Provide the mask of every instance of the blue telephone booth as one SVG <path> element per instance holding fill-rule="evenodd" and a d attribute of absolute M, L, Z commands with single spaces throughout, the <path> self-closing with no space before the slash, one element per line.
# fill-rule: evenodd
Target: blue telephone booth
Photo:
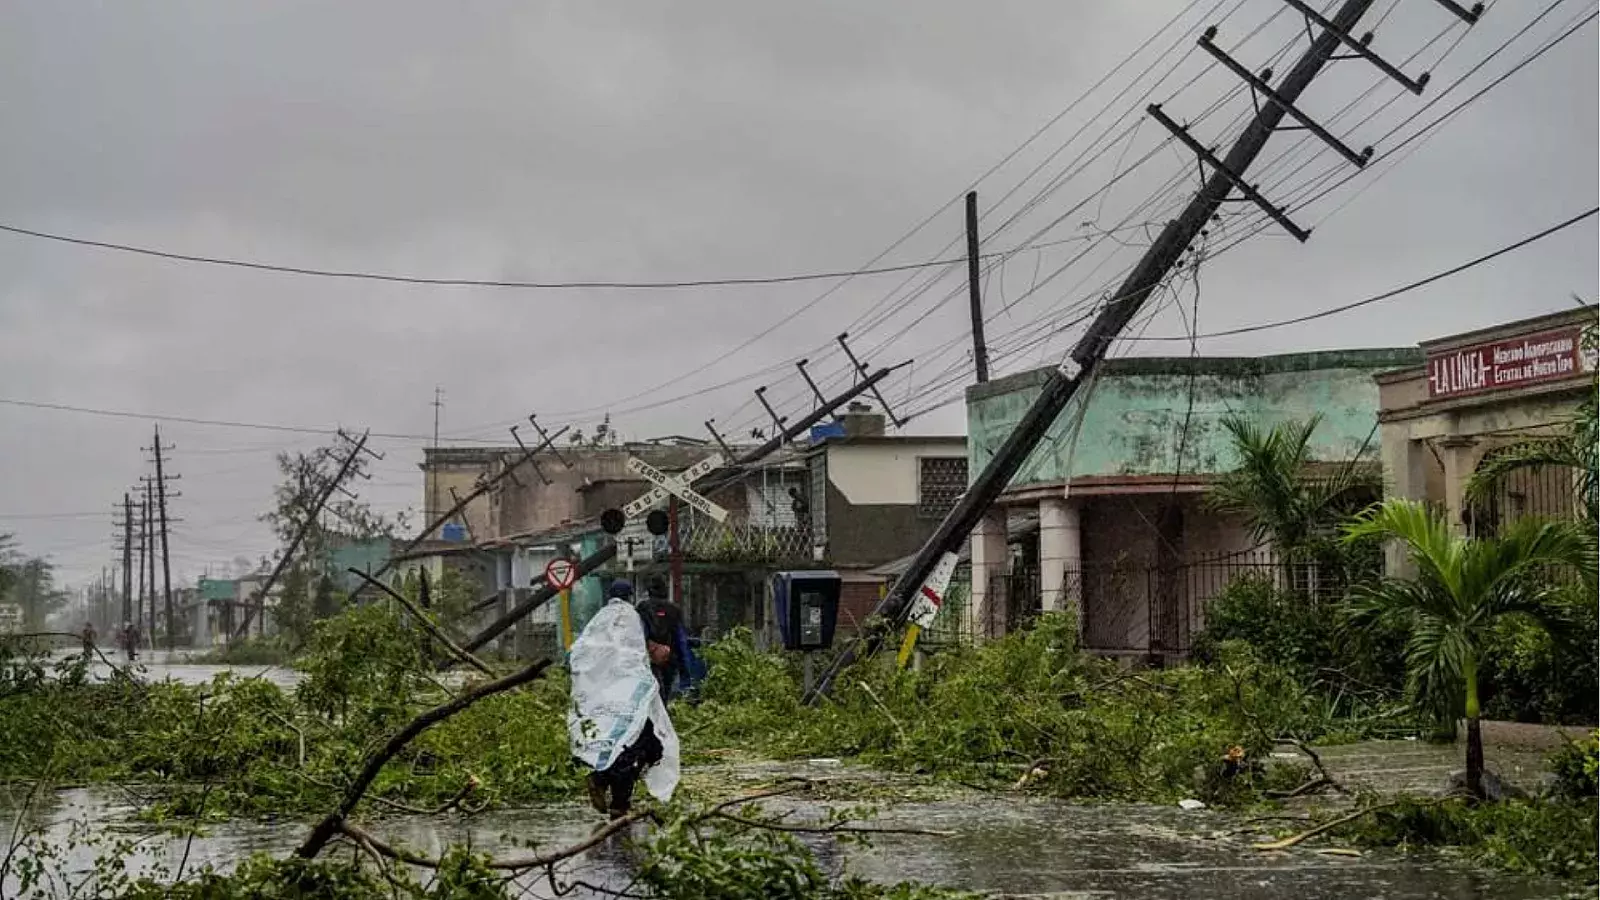
<path fill-rule="evenodd" d="M 772 583 L 775 611 L 784 648 L 790 650 L 811 651 L 831 648 L 835 632 L 842 581 L 835 571 L 791 571 L 774 573 Z"/>

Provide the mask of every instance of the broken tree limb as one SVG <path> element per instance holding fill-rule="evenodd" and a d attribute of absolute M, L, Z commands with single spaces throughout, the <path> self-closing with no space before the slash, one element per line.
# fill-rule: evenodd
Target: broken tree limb
<path fill-rule="evenodd" d="M 407 611 L 429 634 L 432 638 L 459 660 L 472 666 L 484 674 L 493 677 L 496 673 L 484 662 L 452 641 L 437 625 L 408 599 L 400 593 L 356 568 L 351 567 L 347 570 L 383 591 L 404 607 Z"/>
<path fill-rule="evenodd" d="M 449 702 L 425 711 L 389 739 L 383 747 L 369 756 L 361 771 L 351 784 L 337 809 L 318 823 L 296 851 L 297 856 L 308 859 L 315 857 L 340 830 L 347 816 L 353 811 L 383 767 L 412 740 L 429 728 L 453 716 L 480 700 L 536 680 L 551 664 L 549 660 L 540 660 L 526 668 L 500 679 L 478 685 Z"/>
<path fill-rule="evenodd" d="M 583 841 L 560 850 L 538 855 L 500 860 L 488 859 L 483 863 L 487 868 L 505 871 L 517 871 L 548 866 L 576 856 L 598 845 L 614 834 L 624 830 L 636 822 L 654 816 L 653 810 L 639 810 L 611 821 Z M 439 860 L 387 844 L 359 826 L 342 821 L 337 827 L 337 832 L 368 845 L 378 853 L 401 862 L 424 868 L 437 869 L 441 865 Z"/>

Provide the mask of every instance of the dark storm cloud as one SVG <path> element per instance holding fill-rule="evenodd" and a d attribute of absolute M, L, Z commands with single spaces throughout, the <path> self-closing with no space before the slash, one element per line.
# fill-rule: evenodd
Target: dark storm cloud
<path fill-rule="evenodd" d="M 963 187 L 1184 6 L 1179 3 L 726 3 L 314 3 L 10 4 L 0 31 L 1 222 L 110 240 L 332 268 L 519 279 L 652 279 L 832 269 L 860 264 Z M 602 407 L 711 360 L 819 294 L 827 284 L 647 293 L 435 289 L 308 279 L 167 263 L 0 236 L 0 396 L 223 419 L 428 433 L 434 384 L 447 389 L 444 429 L 491 439 L 530 409 L 547 416 Z M 1596 195 L 1595 51 L 1590 30 L 1479 104 L 1321 227 L 1304 248 L 1270 231 L 1205 268 L 1202 331 L 1304 312 L 1358 298 L 1488 251 L 1575 212 Z M 1571 291 L 1594 293 L 1595 229 L 1591 223 L 1434 291 L 1342 319 L 1204 345 L 1206 352 L 1264 352 L 1318 346 L 1396 344 L 1560 307 Z M 142 471 L 147 422 L 0 407 L 0 515 L 105 509 Z M 181 571 L 270 549 L 253 516 L 267 503 L 274 446 L 312 446 L 317 438 L 171 424 L 184 477 Z M 860 279 L 726 363 L 618 409 L 702 388 L 822 345 L 901 279 Z M 890 362 L 956 338 L 965 312 L 953 301 L 911 325 L 953 282 L 857 341 Z M 83 574 L 109 559 L 106 523 L 88 519 L 0 519 L 0 524 Z M 749 399 L 750 382 L 678 404 L 618 416 L 628 434 L 691 433 Z M 1069 237 L 1084 219 L 1113 224 L 1183 162 L 1170 150 L 1049 235 Z M 1483 57 L 1536 12 L 1502 1 L 1438 69 L 1437 86 Z M 367 493 L 388 507 L 418 503 L 417 442 L 393 441 Z M 1407 4 L 1381 31 L 1376 45 L 1400 59 L 1447 24 L 1434 4 Z M 1306 102 L 1329 112 L 1367 88 L 1374 75 L 1347 61 Z M 1014 298 L 1073 249 L 1017 257 L 990 290 Z M 998 321 L 1000 332 L 1026 327 L 1081 277 L 1078 267 Z M 1083 118 L 1078 112 L 980 193 L 994 199 Z M 1016 242 L 1087 193 L 1074 182 L 995 243 Z M 892 260 L 929 259 L 960 227 L 953 209 Z M 1186 120 L 1234 85 L 1212 75 L 1170 101 Z M 1374 121 L 1340 120 L 1353 142 L 1369 139 L 1424 101 L 1405 96 Z M 1274 0 L 1245 0 L 1222 28 L 1235 41 L 1282 6 Z M 1259 64 L 1294 27 L 1281 18 L 1239 52 Z M 1137 249 L 1110 256 L 1081 291 L 1114 276 Z M 1308 225 L 1352 196 L 1359 182 L 1303 213 Z M 1060 342 L 1009 359 L 1008 369 L 1059 355 Z M 927 419 L 927 429 L 960 429 L 959 405 Z M 1081 176 L 1088 186 L 1114 172 L 1115 151 Z M 1545 35 L 1581 10 L 1570 1 L 1540 28 Z M 771 375 L 778 396 L 800 396 L 793 377 Z M 1165 313 L 1149 333 L 1178 333 L 1178 318 Z M 917 361 L 927 376 L 961 355 Z M 1133 137 L 1140 151 L 1157 136 L 1150 122 Z M 1209 138 L 1226 117 L 1196 126 Z"/>

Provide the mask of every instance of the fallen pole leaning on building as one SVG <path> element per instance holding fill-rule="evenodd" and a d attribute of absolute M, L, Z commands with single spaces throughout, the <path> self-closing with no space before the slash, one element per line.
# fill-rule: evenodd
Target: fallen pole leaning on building
<path fill-rule="evenodd" d="M 1254 119 L 1181 215 L 1168 224 L 1093 321 L 1069 356 L 1079 371 L 1069 375 L 1064 366 L 1052 371 L 1034 402 L 960 500 L 913 559 L 873 614 L 875 624 L 841 650 L 804 699 L 809 705 L 828 692 L 837 674 L 861 657 L 874 655 L 887 637 L 905 621 L 920 590 L 946 554 L 957 553 L 980 517 L 991 507 L 1085 381 L 1105 357 L 1112 343 L 1170 273 L 1240 181 L 1286 114 L 1285 104 L 1299 98 L 1338 47 L 1342 34 L 1348 34 L 1374 0 L 1345 0 L 1335 17 L 1291 69 L 1276 93 L 1283 102 L 1262 103 Z M 1151 106 L 1150 115 L 1161 118 L 1159 107 Z"/>

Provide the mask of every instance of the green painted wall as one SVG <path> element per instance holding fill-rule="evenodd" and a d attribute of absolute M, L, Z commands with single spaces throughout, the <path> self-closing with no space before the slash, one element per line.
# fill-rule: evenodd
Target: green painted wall
<path fill-rule="evenodd" d="M 1267 426 L 1320 413 L 1324 418 L 1311 443 L 1315 459 L 1348 460 L 1371 436 L 1370 452 L 1376 452 L 1375 423 L 1379 400 L 1373 374 L 1422 362 L 1421 352 L 1414 348 L 1307 353 L 1253 358 L 1125 358 L 1106 361 L 1090 389 L 1078 392 L 1010 483 L 1012 487 L 1059 482 L 1071 477 L 1227 472 L 1237 465 L 1220 419 L 1231 412 L 1245 415 Z M 1033 402 L 1050 371 L 1043 368 L 972 387 L 967 394 L 970 473 L 975 478 Z M 1073 434 L 1085 396 L 1088 402 L 1074 443 Z M 1182 441 L 1182 468 L 1177 458 Z"/>
<path fill-rule="evenodd" d="M 353 567 L 370 574 L 377 571 L 387 563 L 395 548 L 394 542 L 384 537 L 368 540 L 346 543 L 332 549 L 329 553 L 329 567 L 340 589 L 346 592 L 352 591 L 362 580 L 347 570 Z"/>

